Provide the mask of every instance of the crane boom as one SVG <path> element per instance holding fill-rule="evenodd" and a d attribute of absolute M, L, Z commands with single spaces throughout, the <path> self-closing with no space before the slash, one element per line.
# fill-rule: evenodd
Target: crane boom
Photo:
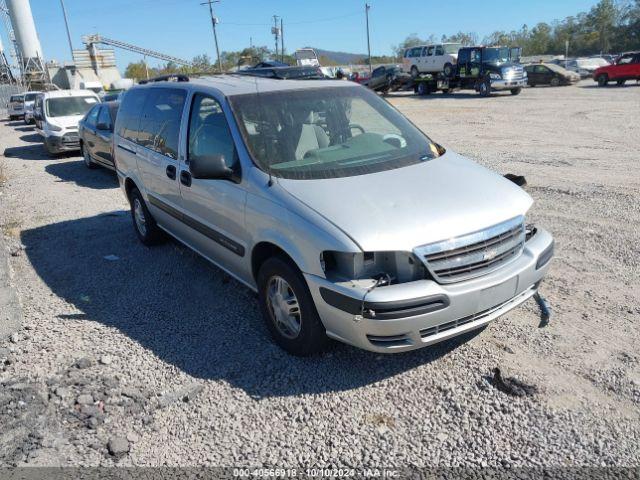
<path fill-rule="evenodd" d="M 104 37 L 98 34 L 93 35 L 88 35 L 83 37 L 83 42 L 89 46 L 99 43 L 109 45 L 137 53 L 169 62 L 172 62 L 181 65 L 190 66 L 192 63 L 183 59 L 140 47 L 117 40 Z"/>

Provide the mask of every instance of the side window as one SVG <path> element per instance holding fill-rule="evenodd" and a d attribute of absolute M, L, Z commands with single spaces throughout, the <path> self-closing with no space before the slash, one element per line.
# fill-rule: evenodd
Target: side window
<path fill-rule="evenodd" d="M 547 73 L 547 67 L 541 65 L 537 65 L 536 67 L 535 65 L 534 71 L 537 73 Z"/>
<path fill-rule="evenodd" d="M 470 61 L 470 51 L 466 49 L 462 49 L 464 50 L 460 50 L 459 55 L 458 63 L 464 64 Z"/>
<path fill-rule="evenodd" d="M 444 55 L 444 48 L 442 45 L 438 45 L 437 47 L 436 45 L 435 54 L 436 56 L 440 56 Z"/>
<path fill-rule="evenodd" d="M 480 52 L 477 50 L 471 50 L 470 53 L 470 61 L 473 62 L 480 62 Z"/>
<path fill-rule="evenodd" d="M 177 159 L 178 155 L 179 134 L 182 115 L 186 94 L 185 90 L 164 88 L 151 88 L 144 106 L 138 139 L 140 145 L 162 154 L 173 159 Z"/>
<path fill-rule="evenodd" d="M 127 140 L 134 142 L 138 142 L 138 133 L 141 115 L 147 96 L 148 89 L 135 89 L 127 92 L 124 96 L 120 109 L 116 124 L 116 131 L 118 135 Z"/>
<path fill-rule="evenodd" d="M 218 101 L 202 94 L 196 94 L 193 99 L 189 122 L 188 147 L 187 158 L 194 158 L 219 154 L 223 155 L 227 166 L 232 167 L 236 160 L 236 151 L 234 142 L 223 111 Z"/>
<path fill-rule="evenodd" d="M 429 46 L 428 48 L 427 46 L 427 50 L 425 55 L 430 56 L 432 56 L 434 52 L 434 48 L 433 46 Z"/>
<path fill-rule="evenodd" d="M 411 56 L 414 57 L 420 57 L 422 51 L 422 47 L 417 47 L 412 49 L 412 53 Z"/>
<path fill-rule="evenodd" d="M 101 108 L 101 106 L 99 105 L 95 105 L 88 113 L 85 122 L 88 126 L 95 127 L 97 122 L 98 115 Z"/>
<path fill-rule="evenodd" d="M 628 55 L 621 57 L 618 63 L 621 64 L 628 64 L 632 63 L 633 57 L 629 55 Z"/>
<path fill-rule="evenodd" d="M 377 67 L 372 73 L 372 77 L 378 77 L 384 74 L 385 68 L 383 67 Z"/>
<path fill-rule="evenodd" d="M 107 129 L 111 129 L 111 117 L 109 112 L 109 108 L 107 106 L 103 106 L 100 111 L 99 116 L 98 114 L 97 124 L 102 126 L 103 125 L 107 127 Z"/>

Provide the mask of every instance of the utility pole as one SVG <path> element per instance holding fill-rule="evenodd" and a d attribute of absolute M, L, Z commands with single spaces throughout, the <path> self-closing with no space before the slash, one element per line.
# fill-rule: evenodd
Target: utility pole
<path fill-rule="evenodd" d="M 275 40 L 275 58 L 277 61 L 278 55 L 278 46 L 279 42 L 280 30 L 278 26 L 278 18 L 280 18 L 276 15 L 273 15 L 274 23 L 274 27 L 272 27 L 271 31 L 274 36 Z"/>
<path fill-rule="evenodd" d="M 281 17 L 280 22 L 280 28 L 281 48 L 281 60 L 284 64 L 284 35 L 283 24 L 283 20 Z"/>
<path fill-rule="evenodd" d="M 220 21 L 214 16 L 213 5 L 215 3 L 219 3 L 221 0 L 208 0 L 205 2 L 201 3 L 201 5 L 208 5 L 209 7 L 210 14 L 212 25 L 213 32 L 216 51 L 218 67 L 220 73 L 222 73 L 222 67 L 220 53 L 219 49 L 217 36 L 216 25 Z"/>
<path fill-rule="evenodd" d="M 65 7 L 64 0 L 60 0 L 61 5 L 63 13 L 66 29 L 70 51 L 72 56 L 71 58 L 73 61 L 73 47 L 69 26 L 67 12 Z"/>
<path fill-rule="evenodd" d="M 369 13 L 370 5 L 367 3 L 365 3 L 365 9 L 366 23 L 367 35 L 368 57 L 369 69 L 371 75 L 372 72 L 371 55 L 370 42 L 369 21 Z"/>

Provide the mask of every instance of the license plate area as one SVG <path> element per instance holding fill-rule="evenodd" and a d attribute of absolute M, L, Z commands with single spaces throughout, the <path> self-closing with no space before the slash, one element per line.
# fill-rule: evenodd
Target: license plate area
<path fill-rule="evenodd" d="M 518 277 L 514 277 L 502 283 L 485 289 L 481 291 L 478 307 L 477 311 L 483 311 L 503 303 L 515 296 L 518 284 Z"/>

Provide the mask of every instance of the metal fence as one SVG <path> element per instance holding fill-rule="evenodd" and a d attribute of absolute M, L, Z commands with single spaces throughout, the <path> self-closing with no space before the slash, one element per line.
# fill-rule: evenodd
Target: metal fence
<path fill-rule="evenodd" d="M 18 85 L 13 85 L 5 84 L 0 86 L 0 115 L 5 116 L 7 112 L 7 105 L 9 101 L 10 96 L 18 93 L 22 93 L 24 89 Z"/>

